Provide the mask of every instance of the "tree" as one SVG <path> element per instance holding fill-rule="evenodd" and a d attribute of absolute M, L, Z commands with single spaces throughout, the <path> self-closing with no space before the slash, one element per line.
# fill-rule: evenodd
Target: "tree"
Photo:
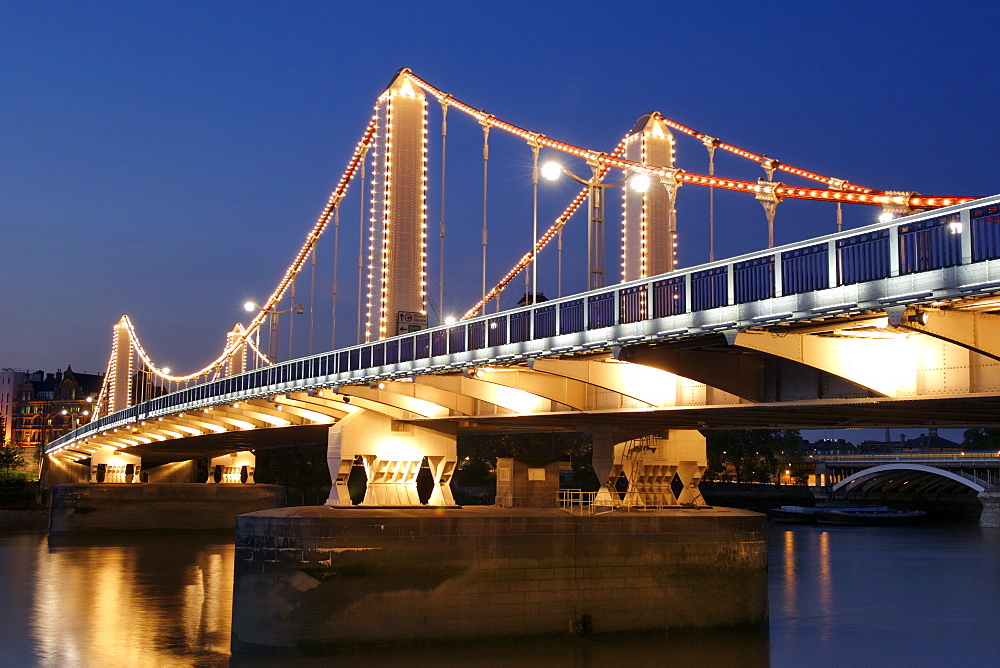
<path fill-rule="evenodd" d="M 770 482 L 784 466 L 802 458 L 801 438 L 798 430 L 721 430 L 706 432 L 708 463 L 707 477 L 716 480 L 727 480 L 732 479 L 736 482 Z"/>
<path fill-rule="evenodd" d="M 963 446 L 969 450 L 996 450 L 1000 449 L 1000 429 L 992 428 L 972 428 L 964 431 L 963 436 Z"/>
<path fill-rule="evenodd" d="M 17 447 L 13 446 L 8 446 L 0 444 L 0 467 L 4 472 L 4 479 L 9 478 L 12 470 L 24 467 L 27 463 Z"/>

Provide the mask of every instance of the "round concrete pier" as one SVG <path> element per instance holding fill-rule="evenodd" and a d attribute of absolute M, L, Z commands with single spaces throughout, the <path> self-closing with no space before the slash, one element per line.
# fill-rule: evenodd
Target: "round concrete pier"
<path fill-rule="evenodd" d="M 307 507 L 256 512 L 238 517 L 234 587 L 232 649 L 237 652 L 292 655 L 336 653 L 338 649 L 583 633 L 757 626 L 767 620 L 766 519 L 753 512 L 719 508 L 607 513 L 593 516 L 572 515 L 558 509 Z"/>

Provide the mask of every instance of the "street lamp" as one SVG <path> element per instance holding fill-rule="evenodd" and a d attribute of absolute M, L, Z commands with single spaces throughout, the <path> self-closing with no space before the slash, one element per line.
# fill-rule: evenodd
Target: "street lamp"
<path fill-rule="evenodd" d="M 294 304 L 288 309 L 280 310 L 273 308 L 265 309 L 252 300 L 248 300 L 244 305 L 244 309 L 248 312 L 252 312 L 256 310 L 265 311 L 270 315 L 270 328 L 268 346 L 268 356 L 272 364 L 277 362 L 278 355 L 279 315 L 293 311 L 297 314 L 304 314 L 304 309 L 302 303 L 298 302 Z M 294 318 L 292 318 L 290 326 L 289 358 L 293 357 L 292 347 L 293 343 L 294 325 Z"/>
<path fill-rule="evenodd" d="M 604 221 L 604 190 L 628 182 L 629 186 L 637 192 L 645 192 L 650 184 L 650 179 L 645 173 L 631 172 L 620 181 L 609 183 L 602 183 L 601 166 L 594 155 L 587 161 L 592 171 L 591 179 L 581 178 L 556 161 L 549 161 L 541 167 L 542 177 L 553 182 L 563 174 L 588 187 L 589 224 L 588 231 L 588 291 L 604 288 L 604 268 L 605 246 Z M 561 279 L 561 258 L 559 271 Z"/>

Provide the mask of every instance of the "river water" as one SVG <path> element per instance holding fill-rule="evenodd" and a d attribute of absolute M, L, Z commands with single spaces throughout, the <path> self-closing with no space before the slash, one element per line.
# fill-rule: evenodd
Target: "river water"
<path fill-rule="evenodd" d="M 931 666 L 998 665 L 1000 654 L 1000 529 L 981 529 L 973 524 L 933 524 L 915 527 L 819 527 L 771 525 L 769 531 L 770 629 L 752 633 L 717 633 L 663 637 L 589 638 L 345 656 L 335 660 L 231 656 L 229 650 L 233 557 L 232 535 L 160 535 L 51 538 L 38 532 L 0 534 L 0 666 L 306 666 L 359 664 L 433 666 L 648 666 Z"/>

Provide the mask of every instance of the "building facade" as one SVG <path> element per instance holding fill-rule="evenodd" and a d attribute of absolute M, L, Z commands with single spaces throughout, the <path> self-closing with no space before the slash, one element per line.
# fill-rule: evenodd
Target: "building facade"
<path fill-rule="evenodd" d="M 0 370 L 0 423 L 2 423 L 3 438 L 2 443 L 7 444 L 13 443 L 13 431 L 15 398 L 22 382 L 30 374 L 27 370 L 4 368 Z"/>
<path fill-rule="evenodd" d="M 12 414 L 7 444 L 30 449 L 36 461 L 43 445 L 89 421 L 92 410 L 97 401 L 103 379 L 102 375 L 75 373 L 69 365 L 65 372 L 58 370 L 55 374 L 41 371 L 25 372 L 20 382 L 13 391 L 12 401 L 3 408 Z M 5 399 L 5 395 L 0 393 L 0 399 Z"/>

